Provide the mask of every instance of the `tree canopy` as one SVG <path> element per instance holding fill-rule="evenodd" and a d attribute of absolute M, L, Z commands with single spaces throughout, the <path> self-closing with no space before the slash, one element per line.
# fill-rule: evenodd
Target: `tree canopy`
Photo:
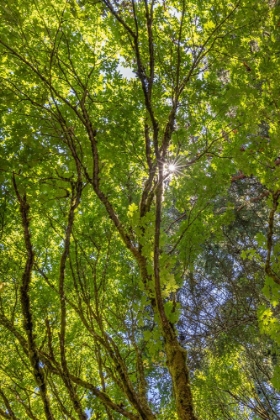
<path fill-rule="evenodd" d="M 1 91 L 0 118 L 0 223 L 1 227 L 0 338 L 2 353 L 0 372 L 0 417 L 4 419 L 87 419 L 173 420 L 278 419 L 280 410 L 280 317 L 279 304 L 280 282 L 279 242 L 280 158 L 280 83 L 280 3 L 275 0 L 240 0 L 232 2 L 223 0 L 16 0 L 0 3 L 0 83 Z"/>

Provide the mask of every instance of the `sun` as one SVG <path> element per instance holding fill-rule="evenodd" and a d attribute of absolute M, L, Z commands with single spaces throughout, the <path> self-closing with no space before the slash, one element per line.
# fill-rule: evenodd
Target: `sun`
<path fill-rule="evenodd" d="M 176 164 L 172 163 L 171 162 L 168 166 L 168 171 L 172 173 L 176 172 L 178 168 L 177 168 Z"/>
<path fill-rule="evenodd" d="M 181 174 L 184 167 L 184 165 L 181 157 L 177 157 L 177 158 L 170 160 L 165 163 L 164 168 L 165 176 L 168 177 L 172 177 Z"/>

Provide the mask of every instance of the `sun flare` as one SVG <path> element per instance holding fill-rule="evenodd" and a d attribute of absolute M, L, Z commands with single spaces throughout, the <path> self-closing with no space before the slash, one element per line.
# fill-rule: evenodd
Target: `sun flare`
<path fill-rule="evenodd" d="M 169 173 L 170 172 L 176 172 L 177 168 L 177 167 L 174 163 L 170 163 L 168 166 Z"/>
<path fill-rule="evenodd" d="M 170 160 L 166 162 L 164 166 L 165 168 L 165 174 L 168 178 L 169 177 L 175 176 L 181 174 L 184 167 L 181 156 L 176 158 L 177 159 Z"/>

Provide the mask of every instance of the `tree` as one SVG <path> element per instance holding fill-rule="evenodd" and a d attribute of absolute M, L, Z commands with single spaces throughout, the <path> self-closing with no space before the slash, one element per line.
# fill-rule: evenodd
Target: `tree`
<path fill-rule="evenodd" d="M 1 51 L 1 140 L 2 156 L 1 221 L 2 233 L 0 334 L 5 346 L 1 371 L 1 417 L 8 418 L 56 419 L 60 418 L 131 419 L 165 419 L 196 420 L 196 411 L 200 417 L 238 415 L 247 397 L 248 409 L 258 414 L 274 413 L 276 409 L 250 403 L 254 384 L 258 380 L 262 389 L 278 397 L 268 386 L 271 373 L 251 375 L 255 361 L 246 356 L 245 367 L 238 370 L 238 356 L 251 346 L 265 342 L 255 327 L 258 307 L 261 323 L 269 312 L 274 329 L 266 331 L 277 344 L 279 276 L 275 240 L 279 194 L 278 135 L 278 93 L 279 53 L 277 49 L 279 6 L 273 2 L 258 4 L 249 0 L 230 3 L 223 1 L 106 1 L 71 0 L 64 2 L 19 0 L 1 7 L 0 47 Z M 208 351 L 200 351 L 200 365 L 191 357 L 198 341 L 189 328 L 203 328 L 202 304 L 209 308 L 219 281 L 222 292 L 228 291 L 227 299 L 216 293 L 216 310 L 209 310 L 210 323 L 204 331 L 215 337 L 217 348 L 221 349 L 215 329 L 220 318 L 229 326 L 241 321 L 234 314 L 242 312 L 241 318 L 249 330 L 246 340 L 236 346 L 237 332 L 223 327 L 224 337 L 232 345 L 221 353 L 222 377 L 232 353 L 238 382 L 247 375 L 246 392 L 237 384 L 230 388 L 218 414 L 210 404 L 208 411 L 199 402 L 213 384 L 212 369 L 220 363 L 206 338 L 199 342 Z M 240 273 L 209 270 L 211 255 L 231 262 Z M 254 285 L 253 308 L 242 307 L 238 298 L 232 302 L 228 297 L 242 295 L 243 304 L 250 296 L 246 284 L 246 263 Z M 246 228 L 238 216 L 249 206 L 254 207 L 261 222 Z M 196 304 L 196 295 L 203 292 L 206 277 L 211 291 L 208 303 Z M 243 203 L 235 207 L 242 194 L 230 184 L 242 185 L 252 179 Z M 230 256 L 236 246 L 252 264 Z M 268 291 L 262 296 L 263 269 L 267 277 Z M 231 232 L 239 229 L 243 238 L 236 244 Z M 204 370 L 209 385 L 199 382 L 200 369 Z M 233 398 L 236 403 L 232 412 L 226 411 Z M 250 241 L 252 250 L 244 249 Z M 259 247 L 254 240 L 258 232 Z M 269 357 L 261 354 L 255 360 Z"/>

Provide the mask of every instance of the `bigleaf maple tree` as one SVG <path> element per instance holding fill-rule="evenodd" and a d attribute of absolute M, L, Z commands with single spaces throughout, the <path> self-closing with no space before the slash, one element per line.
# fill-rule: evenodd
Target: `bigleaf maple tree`
<path fill-rule="evenodd" d="M 1 128 L 1 243 L 0 334 L 2 353 L 0 376 L 0 417 L 10 419 L 176 419 L 180 420 L 241 418 L 276 419 L 279 412 L 280 369 L 277 364 L 279 337 L 279 223 L 278 208 L 280 195 L 279 162 L 279 7 L 277 1 L 173 0 L 75 0 L 59 1 L 18 0 L 1 4 L 0 44 Z"/>

